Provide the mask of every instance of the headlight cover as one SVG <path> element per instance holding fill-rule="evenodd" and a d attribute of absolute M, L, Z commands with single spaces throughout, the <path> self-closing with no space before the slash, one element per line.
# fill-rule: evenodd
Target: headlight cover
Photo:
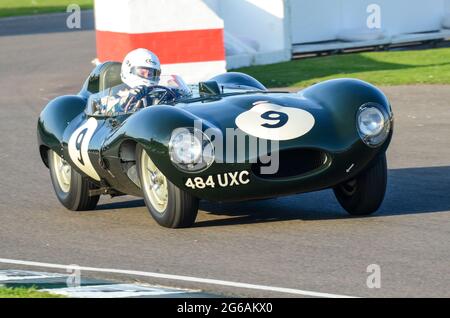
<path fill-rule="evenodd" d="M 389 134 L 391 127 L 391 123 L 392 115 L 387 112 L 381 105 L 374 103 L 367 103 L 360 107 L 357 113 L 357 129 L 360 137 L 367 146 L 373 147 L 377 147 L 385 141 Z"/>
<path fill-rule="evenodd" d="M 179 169 L 185 172 L 199 172 L 209 167 L 213 162 L 215 158 L 214 147 L 209 137 L 198 129 L 189 127 L 190 128 L 177 128 L 172 133 L 169 144 L 169 152 L 172 163 Z"/>

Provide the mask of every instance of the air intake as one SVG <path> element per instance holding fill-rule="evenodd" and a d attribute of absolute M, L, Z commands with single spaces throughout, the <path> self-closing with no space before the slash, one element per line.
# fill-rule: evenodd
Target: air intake
<path fill-rule="evenodd" d="M 279 152 L 279 168 L 277 172 L 273 174 L 261 174 L 261 168 L 269 165 L 260 162 L 252 164 L 252 172 L 258 177 L 266 179 L 279 179 L 297 177 L 311 172 L 321 168 L 327 163 L 328 158 L 325 152 L 312 149 L 292 149 Z"/>

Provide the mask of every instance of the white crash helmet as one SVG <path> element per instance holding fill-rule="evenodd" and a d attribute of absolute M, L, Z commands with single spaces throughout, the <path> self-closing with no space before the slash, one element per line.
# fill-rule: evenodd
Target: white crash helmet
<path fill-rule="evenodd" d="M 143 85 L 147 86 L 156 85 L 159 83 L 161 68 L 159 58 L 152 52 L 146 49 L 141 48 L 129 52 L 122 63 L 121 72 L 121 78 L 124 83 L 131 87 L 135 87 Z"/>

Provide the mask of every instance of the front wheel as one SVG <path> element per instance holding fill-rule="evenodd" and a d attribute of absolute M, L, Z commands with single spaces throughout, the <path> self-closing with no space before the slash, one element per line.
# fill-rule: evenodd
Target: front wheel
<path fill-rule="evenodd" d="M 138 145 L 136 149 L 137 169 L 139 174 L 141 186 L 147 208 L 152 216 L 159 225 L 169 228 L 183 228 L 193 226 L 198 212 L 198 199 L 192 196 L 186 192 L 178 188 L 167 179 L 156 166 L 143 148 Z"/>
<path fill-rule="evenodd" d="M 387 166 L 385 153 L 384 155 L 383 153 L 371 167 L 361 173 L 354 179 L 341 184 L 334 188 L 334 192 L 337 199 L 343 208 L 351 215 L 368 215 L 373 213 L 378 210 L 382 203 L 385 195 L 387 183 Z"/>
<path fill-rule="evenodd" d="M 58 200 L 68 209 L 74 211 L 81 211 L 94 210 L 99 200 L 99 196 L 90 196 L 88 191 L 97 188 L 93 183 L 73 169 L 68 163 L 55 152 L 52 150 L 48 150 L 48 158 L 51 180 Z"/>

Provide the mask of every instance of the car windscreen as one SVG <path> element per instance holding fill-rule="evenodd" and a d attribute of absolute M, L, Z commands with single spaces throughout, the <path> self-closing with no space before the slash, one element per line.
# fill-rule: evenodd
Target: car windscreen
<path fill-rule="evenodd" d="M 89 96 L 88 105 L 86 110 L 87 114 L 95 116 L 103 116 L 108 117 L 121 115 L 130 113 L 130 111 L 125 111 L 129 103 L 134 102 L 132 99 L 134 97 L 130 93 L 131 88 L 127 84 L 122 84 Z M 192 92 L 180 76 L 174 75 L 164 75 L 160 77 L 158 85 L 169 88 L 175 93 L 177 99 L 185 99 L 192 96 Z"/>

